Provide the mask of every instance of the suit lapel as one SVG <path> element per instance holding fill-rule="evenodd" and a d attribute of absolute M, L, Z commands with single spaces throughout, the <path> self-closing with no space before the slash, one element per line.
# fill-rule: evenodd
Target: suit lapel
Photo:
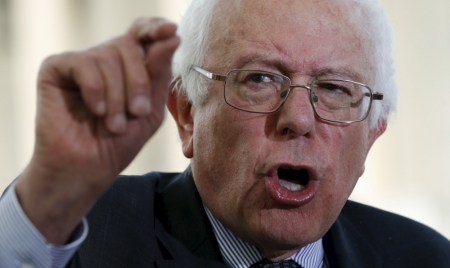
<path fill-rule="evenodd" d="M 364 236 L 361 232 L 361 230 L 354 225 L 355 220 L 350 217 L 354 216 L 350 213 L 346 213 L 346 208 L 348 205 L 347 203 L 343 210 L 333 225 L 323 238 L 323 242 L 325 253 L 329 263 L 330 267 L 341 267 L 345 268 L 350 267 L 359 267 L 363 268 L 368 267 L 383 267 L 383 261 L 379 253 L 375 250 L 370 242 Z"/>
<path fill-rule="evenodd" d="M 196 267 L 211 267 L 212 263 L 218 264 L 223 263 L 219 248 L 209 221 L 204 210 L 203 205 L 193 180 L 189 167 L 185 172 L 175 177 L 171 182 L 157 190 L 155 205 L 156 221 L 155 225 L 157 237 L 167 250 L 173 260 L 158 261 L 158 267 L 164 267 L 165 264 L 175 265 L 174 261 L 177 262 L 184 260 L 184 265 L 187 265 L 187 259 L 192 260 L 188 263 L 197 263 L 197 261 L 206 261 L 203 266 Z M 194 256 L 201 259 L 193 260 Z"/>

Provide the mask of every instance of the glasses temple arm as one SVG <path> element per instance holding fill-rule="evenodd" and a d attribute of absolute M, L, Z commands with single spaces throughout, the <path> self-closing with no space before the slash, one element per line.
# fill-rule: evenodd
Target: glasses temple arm
<path fill-rule="evenodd" d="M 366 97 L 370 97 L 370 93 L 365 93 L 363 97 L 361 98 L 357 101 L 353 103 L 350 103 L 350 106 L 353 108 L 360 106 L 365 95 Z M 372 99 L 375 100 L 383 100 L 384 96 L 382 93 L 373 93 L 372 95 Z"/>
<path fill-rule="evenodd" d="M 193 69 L 204 76 L 210 79 L 215 80 L 222 81 L 226 81 L 226 76 L 221 75 L 210 72 L 200 67 L 195 65 L 191 65 L 191 69 Z"/>

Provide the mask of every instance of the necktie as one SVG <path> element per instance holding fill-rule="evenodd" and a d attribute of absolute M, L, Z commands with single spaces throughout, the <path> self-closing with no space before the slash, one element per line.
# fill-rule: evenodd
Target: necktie
<path fill-rule="evenodd" d="M 262 260 L 250 266 L 250 268 L 302 268 L 301 266 L 294 261 L 292 260 L 285 260 L 278 262 L 270 262 L 269 260 L 265 259 Z"/>

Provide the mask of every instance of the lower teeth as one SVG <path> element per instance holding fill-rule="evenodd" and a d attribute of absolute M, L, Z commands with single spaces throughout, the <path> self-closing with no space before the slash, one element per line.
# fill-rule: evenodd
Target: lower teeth
<path fill-rule="evenodd" d="M 280 185 L 287 189 L 291 191 L 300 191 L 306 188 L 304 185 L 299 184 L 288 181 L 281 179 L 279 179 L 279 181 Z"/>

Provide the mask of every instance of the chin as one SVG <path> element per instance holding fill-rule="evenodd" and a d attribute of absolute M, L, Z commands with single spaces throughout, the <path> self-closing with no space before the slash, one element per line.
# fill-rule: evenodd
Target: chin
<path fill-rule="evenodd" d="M 322 220 L 317 218 L 317 215 L 312 215 L 306 211 L 304 207 L 302 208 L 281 209 L 279 208 L 263 209 L 258 213 L 253 215 L 255 219 L 249 219 L 248 234 L 251 234 L 247 241 L 258 247 L 267 256 L 268 252 L 285 252 L 298 249 L 318 240 L 326 233 L 332 223 L 324 225 Z"/>

